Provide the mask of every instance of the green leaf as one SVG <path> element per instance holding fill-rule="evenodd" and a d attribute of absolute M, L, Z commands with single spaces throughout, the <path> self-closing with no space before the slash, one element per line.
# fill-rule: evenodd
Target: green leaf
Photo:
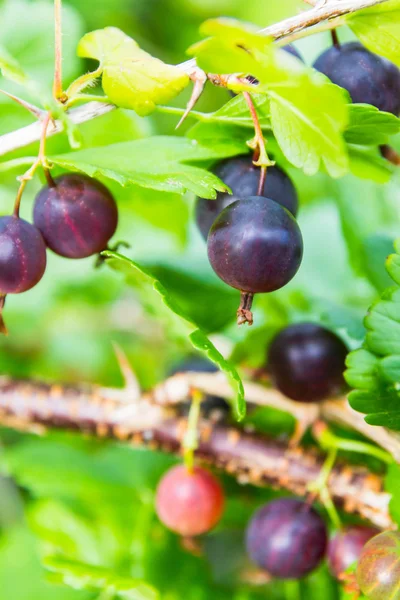
<path fill-rule="evenodd" d="M 271 121 L 274 134 L 286 158 L 295 166 L 303 169 L 306 174 L 313 175 L 320 169 L 322 162 L 332 177 L 341 177 L 348 171 L 348 158 L 345 145 L 341 133 L 347 122 L 346 99 L 339 88 L 329 83 L 317 73 L 306 70 L 295 79 L 288 76 L 287 72 L 277 69 L 275 82 L 269 85 L 269 93 L 271 100 Z M 310 96 L 314 101 L 310 104 Z"/>
<path fill-rule="evenodd" d="M 387 269 L 390 276 L 397 285 L 386 289 L 380 299 L 372 305 L 364 322 L 367 331 L 363 349 L 354 352 L 349 355 L 347 364 L 346 379 L 356 390 L 350 393 L 349 400 L 352 407 L 356 410 L 366 414 L 366 421 L 373 425 L 380 425 L 400 431 L 400 281 L 400 240 L 395 243 L 396 254 L 390 256 L 387 261 Z"/>
<path fill-rule="evenodd" d="M 237 308 L 237 292 L 228 286 L 222 284 L 212 271 L 210 277 L 200 276 L 189 267 L 184 268 L 181 264 L 173 267 L 158 264 L 154 266 L 148 265 L 151 271 L 168 291 L 171 296 L 182 308 L 188 317 L 207 333 L 219 331 L 232 321 L 232 317 L 235 313 Z M 213 307 L 210 314 L 209 306 Z"/>
<path fill-rule="evenodd" d="M 149 138 L 82 150 L 72 153 L 49 157 L 53 163 L 65 168 L 81 171 L 93 177 L 104 177 L 115 181 L 124 186 L 133 184 L 152 189 L 183 194 L 188 190 L 203 198 L 216 198 L 216 191 L 224 191 L 228 189 L 214 174 L 202 168 L 189 165 L 188 162 L 215 160 L 243 153 L 243 144 L 228 141 L 206 146 L 189 139 L 172 136 L 154 136 Z"/>
<path fill-rule="evenodd" d="M 345 140 L 349 143 L 359 145 L 378 145 L 385 144 L 389 141 L 389 137 L 400 132 L 400 119 L 391 113 L 384 112 L 373 106 L 366 104 L 351 104 L 349 107 L 349 113 L 350 121 L 344 133 Z"/>
<path fill-rule="evenodd" d="M 156 292 L 163 305 L 169 309 L 168 314 L 173 320 L 178 329 L 187 336 L 194 347 L 203 353 L 223 371 L 225 372 L 236 393 L 235 407 L 238 418 L 242 419 L 245 415 L 246 407 L 244 397 L 244 391 L 242 382 L 233 364 L 223 358 L 223 357 L 208 338 L 184 312 L 181 307 L 172 297 L 168 291 L 152 273 L 128 258 L 112 251 L 106 251 L 102 253 L 106 258 L 109 266 L 124 273 L 129 284 L 141 289 L 148 302 L 152 302 L 149 298 L 152 291 Z"/>
<path fill-rule="evenodd" d="M 350 170 L 352 174 L 359 178 L 371 180 L 381 184 L 387 183 L 391 178 L 395 168 L 385 159 L 381 156 L 375 148 L 371 148 L 349 144 L 348 146 L 349 164 Z"/>
<path fill-rule="evenodd" d="M 206 20 L 200 27 L 200 34 L 210 37 L 195 44 L 189 48 L 188 53 L 196 58 L 200 67 L 207 72 L 220 73 L 231 73 L 254 74 L 253 67 L 256 57 L 261 60 L 264 52 L 268 52 L 272 47 L 272 39 L 258 34 L 255 26 L 250 24 L 227 18 Z"/>
<path fill-rule="evenodd" d="M 28 77 L 17 60 L 9 54 L 7 50 L 4 47 L 0 46 L 0 69 L 4 77 L 10 80 L 23 85 L 27 84 L 28 80 Z"/>
<path fill-rule="evenodd" d="M 360 275 L 369 277 L 372 273 L 371 283 L 376 284 L 375 273 L 385 274 L 384 263 L 385 259 L 392 249 L 393 245 L 388 249 L 387 244 L 383 246 L 383 252 L 375 236 L 377 231 L 391 231 L 397 216 L 397 208 L 389 195 L 385 194 L 385 189 L 380 185 L 374 185 L 351 176 L 347 176 L 337 182 L 334 196 L 339 212 L 342 228 L 349 254 L 348 259 L 353 267 Z M 375 240 L 373 248 L 374 252 L 373 264 L 371 260 L 371 244 Z M 358 198 L 365 198 L 364 202 L 357 201 Z M 376 259 L 381 260 L 380 265 L 376 263 Z"/>
<path fill-rule="evenodd" d="M 376 6 L 356 12 L 347 17 L 346 22 L 367 48 L 372 51 L 385 57 L 392 62 L 400 66 L 400 0 L 390 0 Z"/>
<path fill-rule="evenodd" d="M 102 69 L 102 82 L 103 90 L 113 104 L 125 108 L 132 109 L 141 116 L 149 115 L 154 110 L 156 105 L 166 103 L 180 93 L 188 84 L 190 80 L 187 74 L 177 67 L 166 64 L 139 48 L 138 43 L 114 26 L 87 33 L 80 41 L 78 47 L 78 55 L 82 57 L 97 59 Z"/>
<path fill-rule="evenodd" d="M 254 125 L 247 104 L 244 99 L 242 94 L 238 94 L 219 109 L 211 113 L 198 113 L 200 122 L 190 130 L 200 129 L 204 126 L 215 125 L 215 126 L 224 125 L 233 125 L 253 129 Z M 255 107 L 256 107 L 261 127 L 265 130 L 271 130 L 269 103 L 269 99 L 267 95 L 254 93 L 252 96 Z"/>
<path fill-rule="evenodd" d="M 389 465 L 385 479 L 385 491 L 391 495 L 389 506 L 390 515 L 397 524 L 400 524 L 400 468 L 398 464 L 394 463 L 395 464 Z"/>
<path fill-rule="evenodd" d="M 75 589 L 114 594 L 118 598 L 122 600 L 157 600 L 159 596 L 158 592 L 151 586 L 141 581 L 128 577 L 120 576 L 113 570 L 77 561 L 70 560 L 57 556 L 45 558 L 45 566 L 52 574 L 52 581 L 65 584 Z"/>
<path fill-rule="evenodd" d="M 272 45 L 268 39 L 232 22 L 221 19 L 206 22 L 202 28 L 202 32 L 213 36 L 191 47 L 190 53 L 196 56 L 199 65 L 208 72 L 229 73 L 250 73 L 260 81 L 256 92 L 266 93 L 270 101 L 270 114 L 272 130 L 286 158 L 295 166 L 303 169 L 306 174 L 315 174 L 323 163 L 331 176 L 340 178 L 348 169 L 348 159 L 342 133 L 347 124 L 349 95 L 344 90 L 332 84 L 327 78 L 302 64 L 299 60 Z M 253 91 L 252 85 L 243 82 L 237 88 Z"/>

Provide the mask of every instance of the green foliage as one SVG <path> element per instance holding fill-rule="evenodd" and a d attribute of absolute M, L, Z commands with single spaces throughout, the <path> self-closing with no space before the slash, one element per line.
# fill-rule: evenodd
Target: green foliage
<path fill-rule="evenodd" d="M 348 159 L 342 133 L 348 122 L 348 94 L 320 74 L 304 66 L 299 60 L 276 48 L 263 36 L 221 19 L 206 22 L 201 29 L 203 34 L 213 36 L 189 49 L 191 54 L 195 55 L 198 62 L 206 71 L 227 73 L 250 73 L 260 81 L 256 91 L 266 93 L 269 99 L 271 124 L 272 130 L 283 153 L 292 164 L 303 169 L 306 174 L 313 175 L 323 163 L 332 177 L 342 176 L 348 170 Z M 233 89 L 252 89 L 250 84 L 243 83 Z"/>
<path fill-rule="evenodd" d="M 27 83 L 28 79 L 27 75 L 23 70 L 21 66 L 16 59 L 11 56 L 5 48 L 0 47 L 0 68 L 2 73 L 4 77 L 10 80 L 23 85 Z"/>
<path fill-rule="evenodd" d="M 347 23 L 365 46 L 372 51 L 385 57 L 392 62 L 400 66 L 400 4 L 399 0 L 389 0 L 389 1 L 367 9 L 360 11 L 347 17 L 346 21 Z"/>
<path fill-rule="evenodd" d="M 234 141 L 212 145 L 204 146 L 188 139 L 164 136 L 154 136 L 147 139 L 109 145 L 51 157 L 53 163 L 67 169 L 79 170 L 93 177 L 106 178 L 117 182 L 123 186 L 134 184 L 155 190 L 171 192 L 182 194 L 189 190 L 202 197 L 215 199 L 217 191 L 225 191 L 229 189 L 212 173 L 203 168 L 186 164 L 190 162 L 207 161 L 234 155 L 243 152 L 243 146 Z"/>
<path fill-rule="evenodd" d="M 82 590 L 96 591 L 112 598 L 117 598 L 121 600 L 157 600 L 160 596 L 152 587 L 142 582 L 126 577 L 118 576 L 115 571 L 95 566 L 90 564 L 55 557 L 45 560 L 45 567 L 53 574 L 51 580 L 55 583 L 63 583 L 75 589 Z"/>
<path fill-rule="evenodd" d="M 398 383 L 400 379 L 400 267 L 400 248 L 398 240 L 395 244 L 396 254 L 392 254 L 387 260 L 387 269 L 390 276 L 396 285 L 385 290 L 380 299 L 372 305 L 365 320 L 365 326 L 367 331 L 364 348 L 351 353 L 348 358 L 348 369 L 346 373 L 346 378 L 349 384 L 356 389 L 349 395 L 349 400 L 353 408 L 366 414 L 367 422 L 374 425 L 382 425 L 396 430 L 400 429 L 400 417 Z"/>
<path fill-rule="evenodd" d="M 375 107 L 365 104 L 353 104 L 349 106 L 349 115 L 350 119 L 344 134 L 345 139 L 349 143 L 359 145 L 379 145 L 388 143 L 389 137 L 400 132 L 400 119 L 393 114 L 380 111 Z"/>
<path fill-rule="evenodd" d="M 156 105 L 168 102 L 183 90 L 189 82 L 189 77 L 179 68 L 166 64 L 140 49 L 138 44 L 131 38 L 115 27 L 109 27 L 86 34 L 80 41 L 78 47 L 78 55 L 99 60 L 102 76 L 102 85 L 105 93 L 111 102 L 121 107 L 135 110 L 141 116 L 148 115 L 155 109 Z"/>
<path fill-rule="evenodd" d="M 267 3 L 218 0 L 166 0 L 153 11 L 147 0 L 99 0 L 94 8 L 77 0 L 63 1 L 63 66 L 65 87 L 92 64 L 82 65 L 81 57 L 98 60 L 104 92 L 116 105 L 134 110 L 116 110 L 73 129 L 70 120 L 64 121 L 70 137 L 80 133 L 81 150 L 73 153 L 64 134 L 48 140 L 47 151 L 55 170 L 76 170 L 104 180 L 118 201 L 120 221 L 117 239 L 129 240 L 134 261 L 107 251 L 106 263 L 126 276 L 117 278 L 111 269 L 93 270 L 92 260 L 68 261 L 50 254 L 47 274 L 35 290 L 8 299 L 6 310 L 11 336 L 0 340 L 0 373 L 70 382 L 88 380 L 111 387 L 122 383 L 110 342 L 116 341 L 124 348 L 144 390 L 163 380 L 169 368 L 196 351 L 216 363 L 231 380 L 237 415 L 244 416 L 243 388 L 238 371 L 265 366 L 265 353 L 272 336 L 288 323 L 305 320 L 321 323 L 340 334 L 355 351 L 349 355 L 347 378 L 354 388 L 349 401 L 373 423 L 400 429 L 399 395 L 400 367 L 400 245 L 388 263 L 389 275 L 382 266 L 398 232 L 398 185 L 394 168 L 379 154 L 379 144 L 398 144 L 399 119 L 367 105 L 351 105 L 346 93 L 256 32 L 258 27 L 296 13 L 301 2 Z M 153 495 L 159 479 L 175 459 L 161 453 L 60 433 L 37 437 L 1 431 L 2 473 L 9 475 L 0 479 L 0 585 L 4 598 L 19 600 L 165 599 L 272 600 L 336 600 L 341 592 L 324 565 L 303 582 L 248 584 L 252 571 L 243 548 L 243 532 L 252 510 L 272 497 L 275 492 L 237 485 L 229 476 L 222 478 L 228 502 L 221 526 L 202 539 L 204 555 L 194 556 L 156 520 Z M 299 223 L 305 240 L 304 262 L 295 278 L 284 290 L 255 298 L 255 327 L 239 330 L 233 323 L 239 295 L 219 281 L 208 266 L 205 244 L 193 227 L 193 195 L 212 199 L 227 187 L 208 170 L 215 161 L 247 152 L 254 126 L 242 91 L 250 91 L 272 156 L 292 177 L 300 197 Z M 49 104 L 53 72 L 53 18 L 51 1 L 0 0 L 0 50 L 1 88 Z M 224 13 L 257 21 L 257 27 L 224 19 L 208 20 L 200 30 L 206 38 L 191 49 L 201 65 L 211 72 L 230 73 L 228 88 L 240 93 L 234 98 L 208 84 L 183 138 L 171 134 L 188 98 L 188 77 L 182 70 L 169 64 L 182 61 L 183 48 L 194 41 L 200 20 Z M 350 16 L 346 22 L 369 48 L 399 63 L 399 1 L 390 1 Z M 21 167 L 32 162 L 38 148 L 32 146 L 12 154 L 13 168 L 1 165 L 0 212 L 10 213 Z M 249 414 L 245 423 L 266 434 L 288 436 L 294 427 L 292 415 L 260 407 Z M 0 132 L 10 131 L 33 121 L 30 115 L 0 95 Z M 386 480 L 393 518 L 398 522 L 398 466 L 390 466 Z M 325 42 L 323 36 L 299 43 L 308 65 Z M 40 185 L 36 180 L 28 184 L 21 209 L 24 217 L 31 220 L 31 202 Z M 261 81 L 257 88 L 239 77 L 250 73 Z M 369 304 L 373 305 L 362 327 L 362 318 Z"/>
<path fill-rule="evenodd" d="M 395 522 L 400 522 L 400 498 L 399 494 L 400 486 L 400 469 L 398 464 L 394 463 L 389 466 L 385 479 L 385 489 L 391 496 L 389 507 L 391 515 Z"/>
<path fill-rule="evenodd" d="M 173 326 L 177 334 L 181 329 L 187 336 L 193 347 L 203 353 L 222 370 L 226 373 L 236 393 L 236 398 L 234 406 L 239 420 L 245 416 L 246 408 L 243 385 L 239 376 L 232 363 L 226 360 L 202 331 L 198 328 L 196 324 L 190 321 L 181 308 L 173 299 L 161 283 L 150 272 L 124 256 L 106 250 L 103 255 L 107 258 L 107 262 L 111 267 L 121 271 L 126 275 L 129 284 L 142 290 L 142 301 L 153 304 L 153 300 L 149 296 L 149 290 L 153 289 L 159 296 L 163 304 L 169 309 L 168 316 L 172 318 Z"/>

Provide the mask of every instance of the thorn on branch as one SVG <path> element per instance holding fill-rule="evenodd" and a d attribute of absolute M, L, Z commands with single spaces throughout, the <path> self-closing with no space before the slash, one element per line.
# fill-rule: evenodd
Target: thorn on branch
<path fill-rule="evenodd" d="M 196 67 L 193 72 L 189 74 L 190 79 L 194 82 L 194 85 L 192 93 L 184 113 L 175 128 L 175 130 L 179 128 L 196 104 L 203 92 L 205 85 L 207 81 L 207 75 L 200 68 Z"/>

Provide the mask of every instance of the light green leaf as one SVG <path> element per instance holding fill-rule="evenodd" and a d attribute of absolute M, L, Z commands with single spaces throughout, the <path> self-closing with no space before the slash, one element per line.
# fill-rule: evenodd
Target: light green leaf
<path fill-rule="evenodd" d="M 400 431 L 400 396 L 399 392 L 400 376 L 400 276 L 400 243 L 398 239 L 395 245 L 396 254 L 390 256 L 387 262 L 388 273 L 397 285 L 389 288 L 383 293 L 380 299 L 371 306 L 364 322 L 367 331 L 363 349 L 349 354 L 347 365 L 346 378 L 349 384 L 356 388 L 349 396 L 350 404 L 354 409 L 367 415 L 365 420 L 372 425 L 380 425 Z"/>
<path fill-rule="evenodd" d="M 168 314 L 172 317 L 178 328 L 185 333 L 194 347 L 203 353 L 223 371 L 225 372 L 236 393 L 235 407 L 238 418 L 241 419 L 245 416 L 246 407 L 244 397 L 244 391 L 242 382 L 233 364 L 226 360 L 222 356 L 205 334 L 184 312 L 181 307 L 172 297 L 167 290 L 151 272 L 130 259 L 112 251 L 106 251 L 101 254 L 106 257 L 108 265 L 113 268 L 124 273 L 129 283 L 144 290 L 147 300 L 152 291 L 156 292 L 162 302 L 169 310 Z"/>
<path fill-rule="evenodd" d="M 45 566 L 52 574 L 51 579 L 57 583 L 62 583 L 75 589 L 114 593 L 116 597 L 122 600 L 157 600 L 159 596 L 158 592 L 151 586 L 141 581 L 128 577 L 120 576 L 113 570 L 56 556 L 46 558 L 45 562 Z"/>
<path fill-rule="evenodd" d="M 351 173 L 357 177 L 363 179 L 368 179 L 381 184 L 388 182 L 392 176 L 394 171 L 394 167 L 388 161 L 378 154 L 378 152 L 375 148 L 371 148 L 350 144 L 348 145 L 349 163 Z"/>
<path fill-rule="evenodd" d="M 378 145 L 385 144 L 389 141 L 389 137 L 400 132 L 400 119 L 391 113 L 384 112 L 373 106 L 366 104 L 351 104 L 349 107 L 349 113 L 350 121 L 344 133 L 345 140 L 349 143 L 359 145 Z"/>
<path fill-rule="evenodd" d="M 250 24 L 227 18 L 205 20 L 200 29 L 201 34 L 209 37 L 195 44 L 189 48 L 188 53 L 197 58 L 198 63 L 206 72 L 221 73 L 231 73 L 254 74 L 252 67 L 256 57 L 260 59 L 272 46 L 272 39 L 257 33 L 257 28 Z"/>
<path fill-rule="evenodd" d="M 385 491 L 389 493 L 391 497 L 389 506 L 390 514 L 396 523 L 400 523 L 400 466 L 395 463 L 388 467 L 387 473 L 385 477 Z"/>
<path fill-rule="evenodd" d="M 4 47 L 0 46 L 0 69 L 4 77 L 22 85 L 27 84 L 28 80 L 28 77 L 17 60 L 9 54 L 9 53 Z"/>
<path fill-rule="evenodd" d="M 212 131 L 213 126 L 216 131 L 218 128 L 228 126 L 235 126 L 248 129 L 253 129 L 254 125 L 247 105 L 241 93 L 232 99 L 215 112 L 209 113 L 200 113 L 199 122 L 190 129 L 188 135 L 194 139 L 200 139 L 202 136 L 201 131 Z M 271 127 L 269 105 L 269 97 L 265 94 L 252 94 L 254 104 L 256 108 L 260 124 L 263 130 L 271 131 Z"/>
<path fill-rule="evenodd" d="M 276 48 L 268 39 L 236 24 L 221 19 L 205 23 L 202 31 L 213 36 L 197 44 L 190 49 L 190 53 L 195 55 L 200 66 L 209 72 L 236 73 L 251 74 L 260 81 L 256 91 L 266 94 L 270 101 L 270 117 L 273 132 L 286 158 L 295 166 L 303 169 L 306 174 L 315 174 L 321 165 L 325 166 L 332 177 L 342 176 L 348 169 L 348 157 L 342 134 L 347 125 L 349 96 L 344 90 L 332 84 L 327 78 L 302 64 L 299 60 L 285 52 Z M 243 81 L 240 87 L 249 91 L 255 88 Z"/>
<path fill-rule="evenodd" d="M 155 109 L 156 105 L 166 103 L 180 93 L 189 84 L 189 78 L 187 74 L 177 67 L 166 64 L 142 50 L 134 40 L 115 27 L 109 27 L 86 34 L 78 44 L 78 55 L 82 57 L 97 59 L 102 67 L 102 83 L 103 89 L 111 102 L 121 107 L 135 110 L 139 115 L 144 116 L 149 114 Z"/>
<path fill-rule="evenodd" d="M 347 17 L 346 22 L 351 28 L 361 41 L 369 50 L 385 57 L 392 62 L 400 66 L 400 0 L 390 0 L 376 6 L 356 12 Z"/>
<path fill-rule="evenodd" d="M 194 140 L 172 136 L 154 136 L 149 138 L 88 149 L 62 155 L 50 157 L 52 162 L 65 168 L 79 170 L 93 177 L 104 177 L 115 181 L 124 186 L 133 184 L 152 189 L 183 194 L 188 190 L 204 198 L 216 198 L 216 191 L 226 191 L 227 187 L 212 173 L 203 168 L 192 166 L 186 163 L 190 162 L 215 160 L 243 153 L 243 143 L 228 140 L 206 146 Z"/>
<path fill-rule="evenodd" d="M 276 80 L 268 85 L 271 102 L 271 120 L 273 132 L 286 158 L 295 166 L 303 169 L 306 174 L 311 175 L 316 173 L 323 163 L 331 177 L 341 177 L 348 171 L 348 157 L 342 135 L 342 131 L 347 122 L 347 114 L 346 99 L 341 90 L 320 77 L 318 73 L 313 73 L 307 70 L 296 78 L 289 77 L 287 71 L 275 70 Z M 312 104 L 309 98 L 313 98 Z"/>

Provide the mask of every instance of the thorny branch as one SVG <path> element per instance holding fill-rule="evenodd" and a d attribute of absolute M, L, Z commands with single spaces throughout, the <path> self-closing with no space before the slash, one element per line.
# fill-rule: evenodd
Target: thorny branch
<path fill-rule="evenodd" d="M 272 37 L 280 43 L 293 41 L 316 31 L 333 28 L 342 24 L 345 16 L 362 9 L 371 7 L 389 0 L 327 0 L 321 1 L 309 10 L 262 29 L 260 33 Z M 41 128 L 40 123 L 37 122 L 4 135 L 0 137 L 0 157 L 40 139 Z M 96 102 L 90 102 L 85 105 L 69 112 L 72 123 L 79 124 L 112 111 L 116 107 L 111 104 Z M 193 59 L 177 65 L 190 75 L 197 67 Z M 52 136 L 63 131 L 63 124 L 57 120 L 48 131 L 48 137 Z"/>
<path fill-rule="evenodd" d="M 79 430 L 100 437 L 113 439 L 133 445 L 145 446 L 167 452 L 180 453 L 187 422 L 172 405 L 184 400 L 195 384 L 207 391 L 218 389 L 219 395 L 224 395 L 226 381 L 217 375 L 191 373 L 176 375 L 154 390 L 128 402 L 116 398 L 114 389 L 108 396 L 107 389 L 91 386 L 65 386 L 16 381 L 6 378 L 0 378 L 0 424 L 13 428 L 43 433 L 49 428 L 63 428 Z M 291 447 L 286 443 L 236 427 L 203 419 L 199 428 L 199 446 L 196 453 L 202 460 L 233 475 L 242 483 L 284 489 L 298 495 L 306 495 L 309 486 L 318 476 L 325 458 L 313 448 Z M 390 494 L 384 492 L 382 478 L 363 467 L 338 462 L 329 476 L 328 487 L 333 501 L 346 512 L 356 514 L 382 528 L 392 527 L 388 509 Z M 247 384 L 248 401 L 271 405 L 278 402 L 277 394 L 257 384 Z"/>

